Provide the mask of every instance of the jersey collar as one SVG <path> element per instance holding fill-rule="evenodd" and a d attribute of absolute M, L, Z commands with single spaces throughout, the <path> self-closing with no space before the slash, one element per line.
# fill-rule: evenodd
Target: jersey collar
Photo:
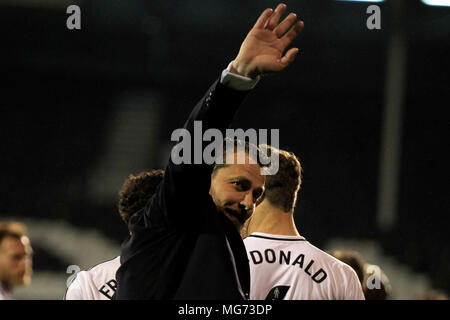
<path fill-rule="evenodd" d="M 253 232 L 252 234 L 247 237 L 261 238 L 270 240 L 289 241 L 306 241 L 304 237 L 302 236 L 292 236 L 276 234 L 271 234 L 259 232 Z"/>

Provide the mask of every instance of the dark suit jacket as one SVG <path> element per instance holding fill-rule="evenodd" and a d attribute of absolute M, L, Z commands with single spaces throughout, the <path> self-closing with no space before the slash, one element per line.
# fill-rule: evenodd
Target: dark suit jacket
<path fill-rule="evenodd" d="M 164 178 L 155 194 L 144 208 L 132 216 L 129 226 L 132 234 L 122 245 L 121 266 L 117 272 L 116 277 L 118 285 L 115 299 L 244 299 L 248 297 L 250 282 L 249 266 L 245 248 L 238 231 L 228 218 L 217 210 L 209 194 L 212 166 L 204 164 L 199 165 L 187 164 L 176 165 L 169 159 Z M 231 123 L 237 109 L 248 93 L 227 88 L 217 80 L 195 107 L 184 126 L 191 133 L 192 143 L 194 136 L 194 121 L 202 121 L 203 132 L 210 128 L 218 128 L 224 133 Z M 191 153 L 193 160 L 193 149 Z"/>

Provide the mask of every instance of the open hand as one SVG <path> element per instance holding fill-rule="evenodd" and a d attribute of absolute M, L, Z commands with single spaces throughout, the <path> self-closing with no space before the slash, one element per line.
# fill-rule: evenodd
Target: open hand
<path fill-rule="evenodd" d="M 239 52 L 236 58 L 233 62 L 231 71 L 247 77 L 254 78 L 261 74 L 272 72 L 279 72 L 286 68 L 295 58 L 298 52 L 298 48 L 291 48 L 283 55 L 285 50 L 303 29 L 304 23 L 301 21 L 296 22 L 297 18 L 296 14 L 290 13 L 283 21 L 279 22 L 282 15 L 287 8 L 285 4 L 279 4 L 275 10 L 269 9 L 264 10 L 242 44 Z"/>

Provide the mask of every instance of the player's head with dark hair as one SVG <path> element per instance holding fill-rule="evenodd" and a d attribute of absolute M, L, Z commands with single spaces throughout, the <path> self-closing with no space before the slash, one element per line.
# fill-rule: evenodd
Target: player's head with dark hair
<path fill-rule="evenodd" d="M 153 195 L 164 176 L 164 170 L 159 169 L 155 170 L 145 171 L 135 175 L 131 174 L 124 183 L 119 193 L 119 198 L 118 207 L 119 213 L 124 222 L 128 225 L 128 221 L 132 214 L 143 208 Z"/>
<path fill-rule="evenodd" d="M 222 153 L 216 156 L 220 161 L 217 160 L 211 175 L 211 181 L 210 194 L 219 211 L 223 212 L 234 224 L 239 230 L 247 218 L 252 214 L 258 200 L 263 193 L 265 177 L 261 173 L 262 164 L 259 162 L 258 149 L 255 145 L 244 140 L 228 138 L 224 140 Z"/>
<path fill-rule="evenodd" d="M 264 145 L 259 147 L 267 151 L 267 155 L 270 156 L 272 152 L 277 152 L 279 165 L 278 172 L 273 175 L 266 175 L 265 190 L 263 199 L 269 202 L 272 206 L 280 208 L 285 212 L 293 212 L 297 198 L 297 194 L 301 185 L 301 172 L 302 170 L 301 165 L 297 157 L 291 152 L 280 150 L 272 146 Z"/>
<path fill-rule="evenodd" d="M 4 223 L 0 223 L 0 282 L 7 291 L 11 291 L 15 285 L 28 285 L 31 280 L 32 266 L 31 262 L 32 250 L 29 239 L 26 235 L 26 229 L 23 224 L 16 222 L 8 222 Z"/>
<path fill-rule="evenodd" d="M 214 178 L 218 171 L 221 169 L 234 164 L 242 163 L 243 157 L 239 160 L 238 155 L 244 154 L 250 157 L 244 159 L 250 163 L 250 159 L 259 165 L 264 166 L 260 163 L 258 155 L 259 148 L 254 144 L 246 140 L 239 139 L 235 137 L 232 139 L 227 137 L 223 141 L 222 149 L 220 153 L 216 156 L 216 162 L 213 169 L 212 174 L 212 178 Z M 243 153 L 239 152 L 243 150 Z"/>

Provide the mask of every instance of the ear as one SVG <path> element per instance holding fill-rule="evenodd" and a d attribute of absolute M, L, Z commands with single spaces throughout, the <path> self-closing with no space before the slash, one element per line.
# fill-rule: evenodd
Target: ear
<path fill-rule="evenodd" d="M 209 188 L 209 193 L 211 196 L 212 198 L 213 196 L 213 182 L 214 178 L 212 178 L 211 181 L 210 190 Z"/>

